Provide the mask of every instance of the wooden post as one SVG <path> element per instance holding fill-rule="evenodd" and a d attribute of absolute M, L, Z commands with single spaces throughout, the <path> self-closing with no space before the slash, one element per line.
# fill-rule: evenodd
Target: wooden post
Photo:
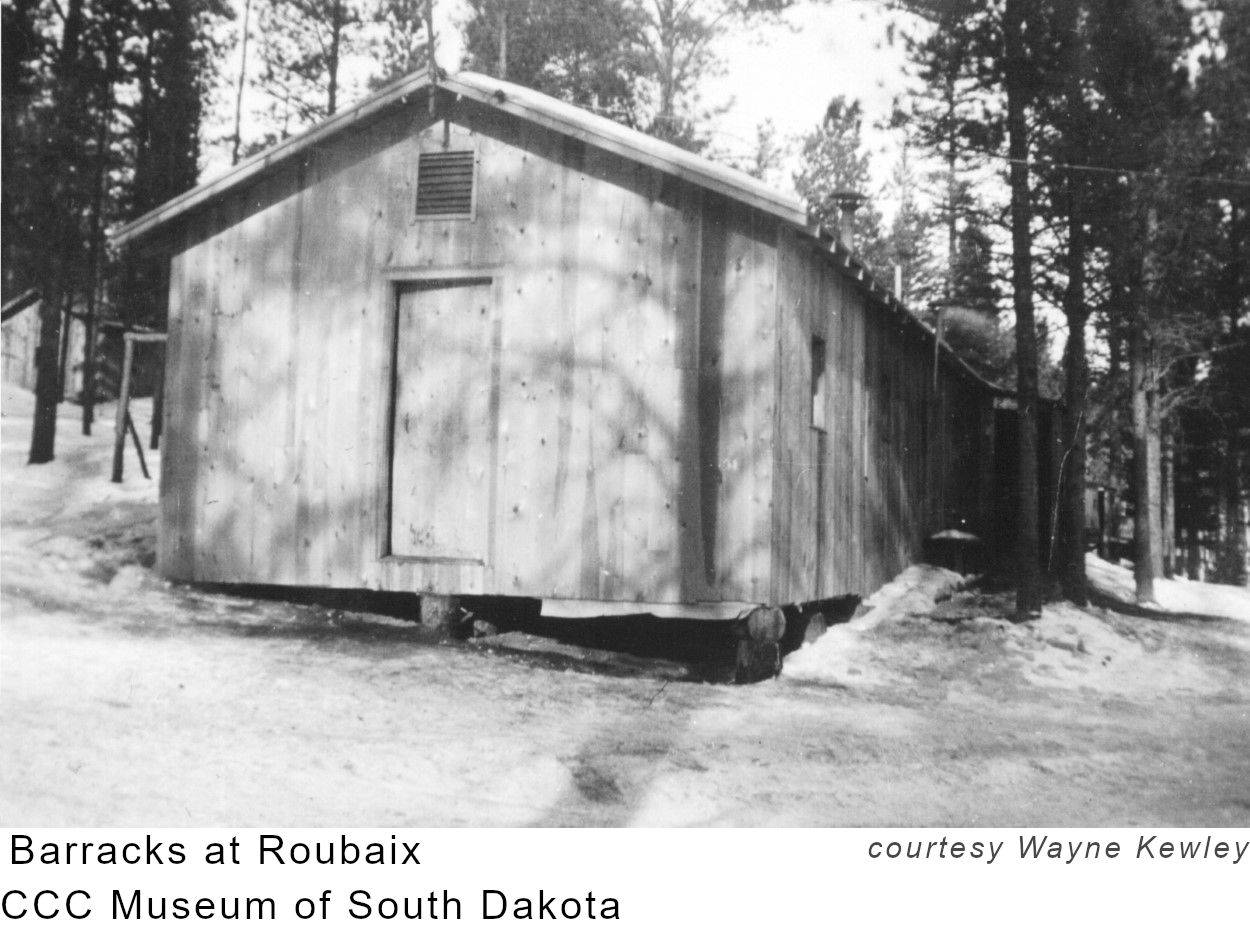
<path fill-rule="evenodd" d="M 150 440 L 150 449 L 158 450 L 162 430 L 165 386 L 165 366 L 163 362 L 159 366 L 154 390 Z"/>
<path fill-rule="evenodd" d="M 131 436 L 139 461 L 141 471 L 145 479 L 151 479 L 151 475 L 147 466 L 145 456 L 143 452 L 142 443 L 132 417 L 127 412 L 126 419 L 126 426 Z"/>
<path fill-rule="evenodd" d="M 115 435 L 111 482 L 119 483 L 123 481 L 124 451 L 129 413 L 128 409 L 134 350 L 134 342 L 127 333 L 123 335 L 124 350 L 122 375 L 115 421 Z"/>

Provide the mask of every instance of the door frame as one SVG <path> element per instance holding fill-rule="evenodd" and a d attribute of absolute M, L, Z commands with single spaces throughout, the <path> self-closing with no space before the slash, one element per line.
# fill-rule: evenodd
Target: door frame
<path fill-rule="evenodd" d="M 460 265 L 445 267 L 389 266 L 380 269 L 380 298 L 384 304 L 381 356 L 385 358 L 380 393 L 386 399 L 379 406 L 383 419 L 382 426 L 384 464 L 378 469 L 377 504 L 377 557 L 382 562 L 423 564 L 478 565 L 490 572 L 495 561 L 498 485 L 498 426 L 500 403 L 502 328 L 501 298 L 502 278 L 499 264 L 473 266 Z M 391 549 L 392 487 L 394 460 L 394 433 L 398 379 L 398 339 L 401 290 L 415 284 L 436 285 L 479 282 L 489 285 L 491 322 L 491 379 L 489 399 L 489 416 L 495 431 L 491 437 L 488 467 L 488 510 L 486 551 L 484 559 L 394 554 Z"/>

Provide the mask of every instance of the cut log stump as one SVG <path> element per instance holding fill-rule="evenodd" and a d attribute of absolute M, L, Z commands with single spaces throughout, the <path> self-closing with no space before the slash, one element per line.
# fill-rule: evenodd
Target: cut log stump
<path fill-rule="evenodd" d="M 781 640 L 787 624 L 781 608 L 762 606 L 752 610 L 740 620 L 736 629 L 738 638 L 734 677 L 735 683 L 752 683 L 778 676 L 781 668 Z"/>
<path fill-rule="evenodd" d="M 454 629 L 461 611 L 456 597 L 425 594 L 421 594 L 420 599 L 420 621 L 422 626 L 428 630 L 438 632 L 442 634 L 450 634 Z"/>

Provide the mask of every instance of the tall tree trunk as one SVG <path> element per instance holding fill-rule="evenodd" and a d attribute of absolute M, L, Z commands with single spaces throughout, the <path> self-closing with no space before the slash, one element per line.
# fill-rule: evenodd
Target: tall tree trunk
<path fill-rule="evenodd" d="M 47 245 L 50 252 L 41 284 L 40 338 L 36 353 L 35 409 L 29 458 L 30 465 L 54 460 L 57 413 L 61 395 L 60 348 L 62 307 L 72 294 L 70 260 L 77 231 L 71 196 L 66 188 L 65 152 L 75 149 L 70 141 L 79 128 L 70 115 L 71 106 L 64 105 L 68 100 L 77 108 L 79 57 L 82 32 L 84 25 L 83 0 L 69 0 L 65 6 L 62 35 L 54 70 L 54 98 L 59 102 L 53 111 L 53 177 L 42 179 L 56 191 L 52 197 L 51 238 Z"/>
<path fill-rule="evenodd" d="M 1040 565 L 1038 475 L 1038 357 L 1033 301 L 1031 249 L 1031 209 L 1029 181 L 1026 99 L 1029 83 L 1026 73 L 1023 0 L 1008 0 L 1005 11 L 1007 120 L 1010 166 L 1013 307 L 1015 312 L 1019 433 L 1016 572 L 1017 586 L 1016 615 L 1020 620 L 1040 616 L 1042 604 L 1042 581 Z"/>
<path fill-rule="evenodd" d="M 498 77 L 502 80 L 506 80 L 508 63 L 508 0 L 500 0 L 500 31 L 498 65 Z"/>
<path fill-rule="evenodd" d="M 1171 429 L 1163 427 L 1161 438 L 1161 495 L 1160 502 L 1161 524 L 1161 545 L 1162 577 L 1169 579 L 1173 578 L 1175 571 L 1176 549 L 1175 542 L 1176 534 L 1175 489 L 1175 443 Z"/>
<path fill-rule="evenodd" d="M 1217 493 L 1218 531 L 1215 556 L 1215 579 L 1219 582 L 1243 586 L 1250 577 L 1250 564 L 1247 560 L 1250 539 L 1248 535 L 1247 486 L 1250 449 L 1244 436 L 1246 417 L 1235 417 L 1226 426 L 1225 452 L 1217 478 Z M 1244 296 L 1250 288 L 1244 281 L 1247 264 L 1246 254 L 1250 240 L 1250 203 L 1234 199 L 1230 201 L 1229 232 L 1230 253 L 1227 260 L 1224 299 L 1229 329 L 1236 336 L 1239 318 L 1242 313 Z"/>
<path fill-rule="evenodd" d="M 57 400 L 58 404 L 65 399 L 66 382 L 70 359 L 70 338 L 72 333 L 73 311 L 73 297 L 71 293 L 62 308 L 60 339 L 59 339 L 57 368 L 58 372 Z"/>
<path fill-rule="evenodd" d="M 661 135 L 675 129 L 676 72 L 675 49 L 677 27 L 676 22 L 676 11 L 672 0 L 660 0 L 655 6 L 658 41 L 657 59 L 660 88 L 658 112 L 655 120 L 658 124 Z"/>
<path fill-rule="evenodd" d="M 1150 499 L 1150 509 L 1147 527 L 1151 534 L 1150 550 L 1151 554 L 1150 569 L 1156 579 L 1163 577 L 1163 564 L 1162 477 L 1163 473 L 1162 458 L 1162 427 L 1157 389 L 1147 391 L 1148 427 L 1146 437 L 1146 462 L 1149 469 L 1147 476 L 1147 488 Z M 1153 373 L 1153 350 L 1149 356 Z"/>
<path fill-rule="evenodd" d="M 89 288 L 86 297 L 82 396 L 82 434 L 89 437 L 94 422 L 96 383 L 96 351 L 98 303 L 101 286 L 103 213 L 108 175 L 109 130 L 111 121 L 106 114 L 111 114 L 113 107 L 114 77 L 118 63 L 119 49 L 113 33 L 109 32 L 105 44 L 105 58 L 100 96 L 101 115 L 97 126 L 95 158 L 90 219 Z"/>
<path fill-rule="evenodd" d="M 338 76 L 342 29 L 342 10 L 340 0 L 335 0 L 331 9 L 331 30 L 330 45 L 327 62 L 328 80 L 327 115 L 333 116 L 337 108 Z"/>
<path fill-rule="evenodd" d="M 233 166 L 240 161 L 242 109 L 246 82 L 248 48 L 250 33 L 250 13 L 252 0 L 245 0 L 242 24 L 242 33 L 240 55 L 240 65 L 237 84 L 234 114 L 231 161 Z"/>
<path fill-rule="evenodd" d="M 1061 496 L 1058 535 L 1064 545 L 1058 560 L 1061 589 L 1068 599 L 1083 606 L 1088 598 L 1085 564 L 1086 532 L 1087 408 L 1089 370 L 1086 346 L 1086 328 L 1090 314 L 1085 298 L 1087 243 L 1085 223 L 1087 187 L 1081 172 L 1069 171 L 1066 178 L 1067 248 L 1065 258 L 1067 281 L 1062 306 L 1068 325 L 1068 338 L 1065 346 L 1063 432 L 1066 448 L 1060 476 Z M 1085 14 L 1084 3 L 1078 2 L 1072 6 L 1071 37 L 1072 56 L 1068 65 L 1065 92 L 1067 158 L 1074 164 L 1086 163 L 1090 146 L 1090 129 L 1085 91 L 1088 76 L 1088 57 L 1082 26 Z"/>
<path fill-rule="evenodd" d="M 946 229 L 947 241 L 947 272 L 944 290 L 945 299 L 948 304 L 953 300 L 958 249 L 957 204 L 958 192 L 957 165 L 957 150 L 958 140 L 953 129 L 947 139 L 946 161 L 947 203 Z M 955 88 L 953 79 L 948 77 L 945 89 L 946 116 L 953 124 L 955 113 Z"/>
<path fill-rule="evenodd" d="M 84 25 L 84 0 L 69 0 L 64 12 L 64 19 L 61 44 L 58 53 L 57 77 L 63 79 L 76 66 Z"/>
<path fill-rule="evenodd" d="M 1130 383 L 1133 439 L 1134 553 L 1136 597 L 1138 603 L 1153 603 L 1155 599 L 1154 581 L 1158 575 L 1160 529 L 1158 517 L 1160 465 L 1155 392 L 1151 383 L 1152 373 L 1150 335 L 1144 300 L 1140 287 L 1135 287 L 1136 308 L 1131 325 L 1129 344 Z"/>
<path fill-rule="evenodd" d="M 1089 376 L 1086 348 L 1086 327 L 1089 315 L 1084 296 L 1086 238 L 1084 229 L 1083 190 L 1076 189 L 1075 178 L 1070 177 L 1068 195 L 1068 245 L 1066 259 L 1068 281 L 1064 296 L 1064 308 L 1069 330 L 1065 353 L 1065 403 L 1063 413 L 1063 431 L 1067 445 L 1061 477 L 1062 495 L 1059 537 L 1063 546 L 1058 559 L 1061 586 L 1065 597 L 1079 605 L 1087 602 L 1085 559 L 1086 402 Z"/>
<path fill-rule="evenodd" d="M 31 465 L 51 462 L 55 456 L 55 436 L 60 387 L 59 353 L 63 296 L 59 292 L 59 275 L 53 270 L 42 290 L 43 295 L 40 307 L 40 333 L 36 356 L 35 408 L 31 445 L 28 461 Z"/>
<path fill-rule="evenodd" d="M 1158 232 L 1157 209 L 1149 206 L 1144 234 L 1144 253 L 1135 263 L 1135 272 L 1132 326 L 1130 334 L 1130 373 L 1132 396 L 1134 451 L 1133 476 L 1134 480 L 1135 520 L 1134 525 L 1136 598 L 1139 603 L 1155 602 L 1154 581 L 1161 576 L 1163 555 L 1161 508 L 1161 426 L 1152 321 L 1159 294 L 1154 250 Z"/>
<path fill-rule="evenodd" d="M 1194 466 L 1188 450 L 1191 446 L 1188 430 L 1182 419 L 1177 431 L 1175 454 L 1175 470 L 1180 491 L 1177 495 L 1179 503 L 1177 508 L 1185 542 L 1185 576 L 1192 581 L 1201 581 L 1200 570 L 1202 559 L 1198 502 L 1196 495 L 1197 480 L 1193 474 Z"/>
<path fill-rule="evenodd" d="M 433 14 L 433 0 L 424 0 L 424 18 L 426 34 L 428 70 L 432 83 L 431 91 L 428 96 L 428 112 L 431 117 L 435 116 L 438 106 L 438 95 L 436 89 L 441 76 L 436 57 L 436 39 Z M 443 129 L 447 130 L 446 123 Z"/>
<path fill-rule="evenodd" d="M 1124 239 L 1120 237 L 1112 240 L 1108 260 L 1109 302 L 1107 317 L 1108 364 L 1107 379 L 1114 395 L 1125 381 L 1126 334 L 1124 322 L 1128 317 L 1127 287 L 1128 261 Z M 1125 473 L 1125 445 L 1123 441 L 1124 423 L 1118 404 L 1113 404 L 1109 411 L 1106 431 L 1108 442 L 1107 479 L 1108 483 L 1107 528 L 1108 543 L 1101 556 L 1114 561 L 1119 557 L 1115 553 L 1121 540 L 1124 520 L 1124 489 L 1128 482 Z"/>

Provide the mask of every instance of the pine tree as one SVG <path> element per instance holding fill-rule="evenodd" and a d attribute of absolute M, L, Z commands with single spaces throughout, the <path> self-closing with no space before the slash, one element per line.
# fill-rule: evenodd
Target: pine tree
<path fill-rule="evenodd" d="M 919 0 L 902 4 L 934 21 L 934 32 L 911 51 L 921 70 L 935 81 L 965 81 L 974 100 L 982 101 L 978 117 L 949 104 L 944 110 L 948 125 L 937 121 L 936 135 L 954 141 L 980 133 L 988 152 L 1005 156 L 1010 194 L 1011 296 L 1015 327 L 1016 393 L 1019 424 L 1016 522 L 1017 526 L 1016 574 L 1018 618 L 1039 616 L 1042 602 L 1042 567 L 1039 535 L 1038 450 L 1039 355 L 1035 317 L 1033 220 L 1034 198 L 1032 167 L 1039 104 L 1055 54 L 1053 3 L 1040 0 L 1003 0 L 1001 4 L 945 3 Z"/>
<path fill-rule="evenodd" d="M 201 155 L 201 127 L 216 65 L 224 56 L 213 25 L 233 15 L 226 0 L 169 0 L 140 6 L 134 22 L 137 39 L 128 43 L 127 66 L 136 86 L 134 102 L 121 110 L 129 120 L 125 131 L 129 176 L 117 204 L 121 219 L 137 217 L 196 185 L 198 181 Z M 160 255 L 128 255 L 112 281 L 115 304 L 127 323 L 163 327 L 165 320 L 165 259 Z"/>
<path fill-rule="evenodd" d="M 1184 353 L 1194 347 L 1192 326 L 1178 297 L 1193 269 L 1187 266 L 1198 252 L 1190 243 L 1193 232 L 1202 227 L 1200 197 L 1177 180 L 1195 172 L 1192 141 L 1202 137 L 1189 96 L 1189 78 L 1185 64 L 1193 38 L 1191 14 L 1180 1 L 1112 0 L 1090 6 L 1091 52 L 1100 99 L 1100 154 L 1125 174 L 1112 186 L 1102 181 L 1107 206 L 1095 235 L 1108 253 L 1111 322 L 1125 336 L 1132 443 L 1131 497 L 1134 503 L 1134 559 L 1138 601 L 1146 603 L 1154 600 L 1154 580 L 1163 573 L 1164 552 L 1162 506 L 1163 433 L 1167 420 L 1174 345 L 1185 344 Z"/>
<path fill-rule="evenodd" d="M 60 353 L 63 314 L 72 307 L 75 293 L 81 288 L 86 256 L 82 224 L 90 193 L 83 167 L 92 130 L 89 32 L 92 25 L 85 0 L 66 0 L 58 35 L 48 43 L 48 55 L 40 64 L 41 96 L 34 101 L 28 115 L 37 131 L 28 174 L 23 179 L 29 187 L 26 193 L 29 224 L 23 231 L 30 244 L 28 278 L 37 281 L 42 297 L 40 312 L 40 337 L 36 360 L 36 402 L 29 463 L 38 464 L 54 460 L 57 413 L 62 391 Z"/>
<path fill-rule="evenodd" d="M 757 179 L 771 183 L 781 169 L 787 154 L 787 145 L 779 136 L 775 125 L 771 119 L 766 119 L 757 124 L 756 131 L 755 147 L 748 164 L 743 165 L 744 171 Z"/>
<path fill-rule="evenodd" d="M 494 75 L 606 115 L 628 125 L 636 126 L 640 118 L 639 88 L 642 77 L 641 34 L 642 20 L 637 8 L 625 0 L 469 0 L 469 17 L 465 23 L 466 67 Z"/>
<path fill-rule="evenodd" d="M 95 332 L 110 271 L 104 235 L 112 223 L 158 203 L 196 182 L 200 104 L 207 87 L 197 76 L 185 81 L 180 74 L 208 72 L 214 55 L 199 53 L 209 18 L 230 16 L 227 0 L 68 0 L 63 5 L 23 4 L 5 7 L 7 52 L 13 48 L 14 85 L 6 84 L 5 244 L 6 284 L 30 281 L 41 290 L 41 344 L 37 354 L 36 409 L 29 461 L 42 464 L 54 457 L 57 407 L 63 393 L 63 320 L 73 315 L 85 319 L 88 333 L 84 383 L 83 428 L 91 428 Z M 143 159 L 170 148 L 187 149 L 182 163 L 159 157 L 148 164 Z M 167 45 L 157 60 L 146 53 L 158 38 Z M 146 176 L 157 188 L 143 193 Z"/>
<path fill-rule="evenodd" d="M 1220 321 L 1220 333 L 1210 358 L 1209 377 L 1203 389 L 1204 410 L 1212 416 L 1212 444 L 1218 449 L 1220 467 L 1211 473 L 1208 486 L 1195 489 L 1218 501 L 1214 529 L 1216 552 L 1214 578 L 1217 582 L 1244 584 L 1248 581 L 1247 525 L 1250 520 L 1250 259 L 1250 110 L 1245 103 L 1250 97 L 1250 3 L 1225 0 L 1212 5 L 1219 18 L 1211 52 L 1202 61 L 1196 86 L 1197 103 L 1204 116 L 1205 172 L 1221 177 L 1242 180 L 1240 184 L 1219 185 L 1209 190 L 1211 227 L 1219 238 L 1213 249 L 1217 260 L 1207 273 L 1207 296 Z"/>
<path fill-rule="evenodd" d="M 820 124 L 801 140 L 799 169 L 793 177 L 795 188 L 806 204 L 810 220 L 829 229 L 838 229 L 840 204 L 845 193 L 854 193 L 867 197 L 871 187 L 869 168 L 870 158 L 862 140 L 863 112 L 859 101 L 836 95 L 831 101 Z M 882 269 L 887 263 L 881 230 L 881 214 L 868 198 L 853 214 L 853 245 L 872 266 Z"/>
<path fill-rule="evenodd" d="M 956 353 L 990 381 L 1003 385 L 1011 382 L 1014 357 L 1010 333 L 1001 327 L 998 319 L 1004 298 L 991 239 L 974 218 L 958 232 L 956 260 L 952 271 L 948 297 L 943 297 L 943 338 Z"/>
<path fill-rule="evenodd" d="M 881 249 L 881 260 L 899 272 L 903 301 L 914 308 L 931 304 L 940 294 L 943 283 L 934 258 L 932 244 L 934 227 L 933 216 L 921 207 L 918 198 L 920 179 L 913 165 L 910 145 L 905 143 L 890 176 L 885 195 L 898 206 L 885 233 Z M 888 269 L 882 265 L 882 272 Z"/>
<path fill-rule="evenodd" d="M 252 147 L 263 147 L 278 139 L 284 138 L 336 113 L 344 93 L 342 65 L 345 59 L 365 47 L 365 25 L 368 20 L 369 6 L 366 0 L 255 0 L 258 4 L 257 31 L 259 37 L 260 63 L 257 85 L 267 98 L 265 117 L 269 132 Z"/>
<path fill-rule="evenodd" d="M 425 19 L 425 0 L 378 0 L 376 23 L 381 27 L 381 38 L 375 51 L 379 71 L 370 80 L 370 87 L 376 89 L 402 77 L 425 68 L 429 62 L 429 40 Z"/>
<path fill-rule="evenodd" d="M 793 0 L 634 0 L 635 8 L 642 17 L 642 67 L 648 115 L 643 128 L 652 135 L 694 151 L 704 150 L 710 142 L 704 127 L 720 110 L 705 103 L 700 95 L 701 82 L 719 72 L 723 66 L 714 48 L 714 42 L 730 27 L 775 17 L 793 4 Z"/>
<path fill-rule="evenodd" d="M 1087 172 L 1063 165 L 1087 165 L 1093 161 L 1099 127 L 1098 113 L 1091 101 L 1096 98 L 1095 68 L 1090 47 L 1090 20 L 1086 0 L 1055 0 L 1055 67 L 1037 104 L 1043 129 L 1038 134 L 1039 164 L 1037 171 L 1039 211 L 1051 225 L 1063 228 L 1062 244 L 1050 265 L 1043 269 L 1044 287 L 1057 289 L 1068 332 L 1064 353 L 1062 428 L 1063 451 L 1057 524 L 1051 536 L 1047 559 L 1067 598 L 1082 605 L 1087 601 L 1085 565 L 1085 492 L 1087 461 L 1087 416 L 1089 372 L 1086 332 L 1091 310 L 1086 294 L 1090 245 L 1088 227 L 1095 204 L 1091 202 L 1096 188 L 1089 184 Z"/>
<path fill-rule="evenodd" d="M 936 201 L 936 216 L 945 228 L 945 301 L 951 301 L 960 246 L 960 230 L 965 223 L 984 224 L 984 209 L 970 193 L 976 176 L 983 173 L 987 154 L 1002 144 L 1002 122 L 991 114 L 986 90 L 974 57 L 968 53 L 978 26 L 975 19 L 959 19 L 948 12 L 935 29 L 927 32 L 923 40 L 904 35 L 909 66 L 920 85 L 895 106 L 893 126 L 906 129 L 909 139 L 943 166 L 928 177 L 931 188 L 939 192 Z"/>
<path fill-rule="evenodd" d="M 957 237 L 957 249 L 951 284 L 951 300 L 954 305 L 965 308 L 991 319 L 996 317 L 1001 309 L 1002 291 L 999 278 L 994 266 L 993 242 L 980 224 L 974 220 L 967 223 Z"/>
<path fill-rule="evenodd" d="M 45 54 L 46 39 L 39 29 L 36 0 L 21 0 L 1 7 L 3 50 L 0 56 L 0 92 L 3 98 L 0 107 L 3 123 L 0 144 L 3 150 L 2 193 L 0 208 L 3 212 L 3 230 L 0 236 L 3 260 L 3 291 L 5 300 L 38 284 L 30 272 L 32 243 L 29 234 L 32 219 L 27 187 L 38 136 L 38 126 L 35 120 L 34 107 L 39 90 L 39 65 Z"/>

